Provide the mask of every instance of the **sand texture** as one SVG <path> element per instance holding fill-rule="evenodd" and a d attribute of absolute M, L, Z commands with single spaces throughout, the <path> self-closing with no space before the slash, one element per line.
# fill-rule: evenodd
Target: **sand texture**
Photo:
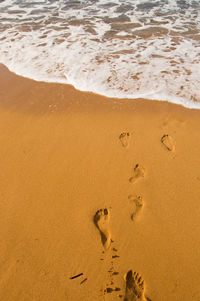
<path fill-rule="evenodd" d="M 129 301 L 200 301 L 200 295 L 200 134 L 200 111 L 188 109 L 164 102 L 157 102 L 146 100 L 117 100 L 77 91 L 72 86 L 35 82 L 12 74 L 4 66 L 0 66 L 0 268 L 0 301 L 106 301 L 118 300 Z"/>

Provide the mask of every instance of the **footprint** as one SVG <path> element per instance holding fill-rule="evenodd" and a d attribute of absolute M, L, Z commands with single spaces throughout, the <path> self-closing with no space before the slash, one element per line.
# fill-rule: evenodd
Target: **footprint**
<path fill-rule="evenodd" d="M 102 243 L 105 249 L 107 249 L 110 247 L 111 241 L 111 235 L 109 229 L 109 224 L 110 214 L 108 209 L 101 209 L 97 211 L 94 217 L 94 222 L 97 228 L 99 229 L 101 236 Z"/>
<path fill-rule="evenodd" d="M 105 293 L 109 293 L 121 291 L 122 290 L 118 287 L 113 288 L 109 287 L 104 290 Z"/>
<path fill-rule="evenodd" d="M 123 147 L 128 147 L 129 146 L 130 134 L 129 132 L 124 132 L 120 134 L 119 138 Z"/>
<path fill-rule="evenodd" d="M 143 202 L 144 204 L 142 196 L 137 196 L 129 195 L 129 197 L 128 197 L 130 201 L 134 203 L 135 207 L 133 213 L 131 215 L 131 219 L 134 221 L 138 214 L 141 210 L 143 206 Z"/>
<path fill-rule="evenodd" d="M 141 166 L 138 164 L 136 164 L 134 168 L 133 176 L 128 180 L 132 183 L 134 183 L 139 179 L 145 176 L 145 169 Z"/>
<path fill-rule="evenodd" d="M 145 286 L 144 281 L 139 273 L 138 273 L 131 270 L 125 275 L 126 287 L 125 296 L 124 301 L 147 301 L 144 294 L 145 290 Z"/>
<path fill-rule="evenodd" d="M 165 147 L 168 151 L 174 151 L 175 149 L 175 145 L 173 140 L 172 137 L 167 134 L 166 134 L 162 136 L 161 141 L 161 142 Z"/>

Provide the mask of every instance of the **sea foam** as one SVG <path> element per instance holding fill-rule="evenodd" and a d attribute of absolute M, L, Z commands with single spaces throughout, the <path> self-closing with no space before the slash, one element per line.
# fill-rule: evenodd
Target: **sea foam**
<path fill-rule="evenodd" d="M 106 0 L 70 1 L 72 0 L 52 1 L 48 0 L 36 1 L 5 0 L 0 3 L 0 62 L 4 63 L 10 70 L 16 73 L 39 81 L 56 82 L 70 84 L 83 91 L 89 91 L 110 97 L 123 98 L 145 98 L 159 100 L 165 100 L 183 105 L 190 108 L 200 108 L 200 2 L 193 0 L 178 1 L 173 0 L 145 1 L 114 0 L 111 2 Z"/>

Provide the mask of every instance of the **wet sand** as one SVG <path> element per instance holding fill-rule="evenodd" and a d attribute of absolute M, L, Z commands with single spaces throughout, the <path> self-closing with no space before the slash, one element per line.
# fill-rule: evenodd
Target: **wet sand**
<path fill-rule="evenodd" d="M 77 91 L 72 86 L 36 82 L 14 75 L 1 65 L 0 70 L 0 243 L 0 301 L 22 300 L 35 301 L 92 301 L 105 300 L 200 301 L 199 281 L 200 277 L 200 227 L 199 223 L 200 209 L 200 111 L 187 109 L 170 103 L 145 100 L 119 100 Z"/>

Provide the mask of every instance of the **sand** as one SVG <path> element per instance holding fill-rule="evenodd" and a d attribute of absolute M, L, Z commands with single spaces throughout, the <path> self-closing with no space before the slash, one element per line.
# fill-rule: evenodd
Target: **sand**
<path fill-rule="evenodd" d="M 7 301 L 92 301 L 105 300 L 200 301 L 200 295 L 200 167 L 200 111 L 187 109 L 170 103 L 145 100 L 119 100 L 77 91 L 72 86 L 37 82 L 17 76 L 1 65 L 0 70 L 0 241 L 0 301 Z"/>

